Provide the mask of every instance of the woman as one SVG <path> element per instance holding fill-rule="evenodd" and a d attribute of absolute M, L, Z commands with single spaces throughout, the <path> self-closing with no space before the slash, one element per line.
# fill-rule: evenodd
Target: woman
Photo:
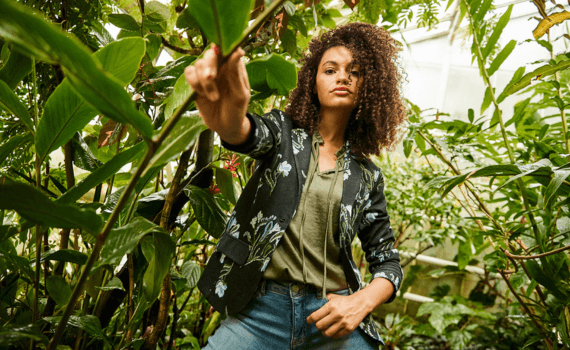
<path fill-rule="evenodd" d="M 396 62 L 398 46 L 386 31 L 368 24 L 352 23 L 328 32 L 312 40 L 303 58 L 297 88 L 292 91 L 285 113 L 275 109 L 262 117 L 247 113 L 250 91 L 241 48 L 233 53 L 225 65 L 217 72 L 217 54 L 215 46 L 185 72 L 188 82 L 197 93 L 196 104 L 206 125 L 220 135 L 223 145 L 230 150 L 246 154 L 256 159 L 256 169 L 240 198 L 224 232 L 199 282 L 200 290 L 216 310 L 229 316 L 210 339 L 205 349 L 375 349 L 382 341 L 369 314 L 377 306 L 393 300 L 403 276 L 387 212 L 381 172 L 366 156 L 379 154 L 381 148 L 391 148 L 398 141 L 399 127 L 406 118 L 399 91 L 400 75 Z M 358 235 L 372 274 L 372 281 L 365 288 L 351 254 L 351 242 Z"/>

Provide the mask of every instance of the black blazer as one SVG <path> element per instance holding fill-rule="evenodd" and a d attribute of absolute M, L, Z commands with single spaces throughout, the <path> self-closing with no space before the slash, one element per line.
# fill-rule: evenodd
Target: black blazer
<path fill-rule="evenodd" d="M 311 156 L 311 138 L 304 129 L 294 127 L 291 119 L 284 113 L 275 109 L 262 117 L 247 113 L 253 127 L 250 137 L 244 144 L 237 146 L 223 144 L 227 149 L 248 155 L 256 160 L 256 169 L 241 195 L 224 231 L 198 283 L 198 287 L 212 306 L 221 313 L 231 315 L 240 311 L 250 302 L 261 280 L 273 253 L 295 213 L 299 203 Z M 351 294 L 363 288 L 363 282 L 358 268 L 352 259 L 351 242 L 358 235 L 373 278 L 381 277 L 393 282 L 395 292 L 388 302 L 393 300 L 403 278 L 398 251 L 393 248 L 394 238 L 386 209 L 386 201 L 383 193 L 384 183 L 380 169 L 370 161 L 359 162 L 348 150 L 345 154 L 343 189 L 339 221 L 339 238 L 342 264 Z M 369 314 L 359 326 L 376 341 L 382 342 L 372 319 Z"/>

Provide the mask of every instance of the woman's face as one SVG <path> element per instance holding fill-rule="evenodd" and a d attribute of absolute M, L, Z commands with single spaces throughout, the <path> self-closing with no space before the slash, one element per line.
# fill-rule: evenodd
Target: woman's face
<path fill-rule="evenodd" d="M 329 49 L 323 55 L 319 64 L 316 78 L 316 82 L 313 90 L 318 96 L 321 108 L 330 108 L 346 110 L 352 110 L 358 105 L 360 92 L 363 80 L 360 71 L 360 65 L 354 64 L 351 52 L 346 48 L 342 46 L 337 46 Z"/>

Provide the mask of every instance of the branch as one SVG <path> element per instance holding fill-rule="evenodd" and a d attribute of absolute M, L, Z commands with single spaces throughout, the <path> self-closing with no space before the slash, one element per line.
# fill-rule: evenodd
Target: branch
<path fill-rule="evenodd" d="M 522 260 L 527 260 L 531 259 L 540 258 L 551 255 L 555 254 L 568 250 L 570 250 L 570 245 L 568 246 L 562 247 L 551 251 L 536 255 L 523 256 L 521 255 L 514 255 L 510 253 L 506 250 L 502 248 L 501 248 L 506 256 L 510 258 Z"/>
<path fill-rule="evenodd" d="M 182 54 L 189 55 L 197 56 L 201 54 L 203 50 L 199 49 L 190 49 L 190 50 L 178 47 L 174 45 L 169 43 L 164 37 L 160 36 L 161 37 L 161 41 L 164 46 L 174 51 Z"/>

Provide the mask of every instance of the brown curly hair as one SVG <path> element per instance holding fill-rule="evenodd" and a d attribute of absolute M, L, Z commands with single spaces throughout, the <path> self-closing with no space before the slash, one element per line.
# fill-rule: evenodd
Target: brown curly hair
<path fill-rule="evenodd" d="M 387 31 L 370 24 L 354 22 L 324 33 L 318 38 L 314 38 L 309 44 L 308 49 L 299 61 L 303 65 L 298 74 L 298 85 L 292 92 L 285 111 L 299 127 L 304 128 L 311 134 L 316 130 L 320 122 L 320 105 L 317 94 L 313 93 L 319 64 L 324 53 L 332 47 L 343 46 L 351 52 L 354 62 L 360 63 L 360 77 L 364 78 L 359 106 L 354 109 L 344 137 L 350 142 L 352 154 L 361 160 L 370 155 L 379 155 L 382 148 L 392 150 L 401 138 L 402 132 L 402 124 L 406 119 L 406 112 L 400 91 L 402 80 L 401 67 L 397 60 L 400 45 Z"/>

